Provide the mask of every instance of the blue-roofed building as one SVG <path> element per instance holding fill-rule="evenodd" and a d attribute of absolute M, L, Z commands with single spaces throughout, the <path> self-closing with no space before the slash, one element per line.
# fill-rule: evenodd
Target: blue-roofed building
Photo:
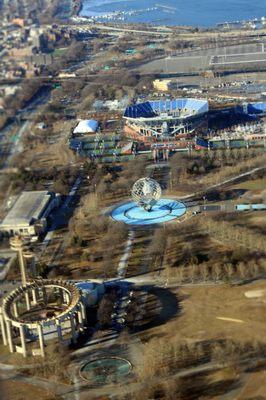
<path fill-rule="evenodd" d="M 206 123 L 206 115 L 209 109 L 208 101 L 204 99 L 182 98 L 177 99 L 155 100 L 131 105 L 127 107 L 124 113 L 124 118 L 126 122 L 125 127 L 125 133 L 131 137 L 138 138 L 145 141 L 147 138 L 164 139 L 168 137 L 172 138 L 191 133 L 205 121 Z"/>
<path fill-rule="evenodd" d="M 243 103 L 243 104 L 236 107 L 236 111 L 242 113 L 255 116 L 262 116 L 266 115 L 266 102 L 259 102 L 255 103 Z"/>

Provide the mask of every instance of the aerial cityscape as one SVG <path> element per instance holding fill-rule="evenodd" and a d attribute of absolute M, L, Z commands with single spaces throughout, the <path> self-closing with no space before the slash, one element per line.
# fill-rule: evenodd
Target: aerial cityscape
<path fill-rule="evenodd" d="M 191 0 L 184 2 L 177 0 L 94 0 L 0 0 L 0 362 L 0 395 L 5 400 L 266 400 L 266 70 L 266 5 L 263 0 L 254 4 L 247 0 Z"/>

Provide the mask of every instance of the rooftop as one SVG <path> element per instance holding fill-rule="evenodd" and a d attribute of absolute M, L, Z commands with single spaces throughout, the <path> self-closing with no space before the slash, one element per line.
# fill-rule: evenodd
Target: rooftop
<path fill-rule="evenodd" d="M 23 191 L 18 197 L 16 201 L 7 215 L 2 222 L 2 226 L 24 225 L 27 224 L 29 225 L 33 220 L 38 220 L 41 216 L 43 212 L 50 200 L 51 196 L 48 191 Z"/>
<path fill-rule="evenodd" d="M 98 122 L 94 120 L 81 120 L 75 128 L 74 130 L 74 134 L 91 133 L 93 133 L 97 131 L 98 127 Z"/>
<path fill-rule="evenodd" d="M 127 107 L 124 114 L 124 117 L 129 118 L 152 118 L 157 116 L 163 113 L 172 113 L 177 111 L 189 113 L 201 114 L 207 112 L 208 112 L 208 101 L 204 99 L 190 98 L 178 98 L 180 99 L 168 100 L 170 99 L 164 100 L 148 101 L 141 103 L 135 104 Z"/>

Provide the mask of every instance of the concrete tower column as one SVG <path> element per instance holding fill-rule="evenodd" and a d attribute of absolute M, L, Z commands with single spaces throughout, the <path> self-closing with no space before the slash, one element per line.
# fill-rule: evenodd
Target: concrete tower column
<path fill-rule="evenodd" d="M 26 347 L 25 333 L 25 329 L 24 325 L 20 325 L 19 328 L 20 332 L 20 336 L 22 351 L 23 356 L 25 357 L 27 356 Z"/>
<path fill-rule="evenodd" d="M 16 300 L 13 304 L 13 309 L 14 315 L 17 319 L 18 315 L 18 308 Z"/>
<path fill-rule="evenodd" d="M 64 304 L 67 303 L 67 299 L 65 290 L 63 290 L 61 291 L 62 295 L 62 300 Z"/>
<path fill-rule="evenodd" d="M 25 292 L 25 296 L 26 306 L 27 310 L 29 311 L 31 307 L 30 306 L 30 302 L 29 293 L 27 292 Z"/>
<path fill-rule="evenodd" d="M 82 329 L 84 325 L 84 323 L 83 318 L 81 310 L 78 310 L 78 321 L 81 327 Z"/>
<path fill-rule="evenodd" d="M 82 316 L 84 323 L 88 322 L 87 321 L 86 309 L 84 304 L 82 302 L 80 305 Z"/>
<path fill-rule="evenodd" d="M 7 345 L 7 337 L 5 323 L 4 318 L 2 314 L 0 314 L 0 319 L 1 331 L 3 340 L 3 344 L 6 345 Z"/>
<path fill-rule="evenodd" d="M 70 296 L 68 292 L 64 290 L 63 291 L 63 296 L 64 302 L 65 304 L 69 304 L 70 300 Z"/>
<path fill-rule="evenodd" d="M 22 247 L 18 249 L 19 256 L 19 260 L 21 273 L 22 285 L 26 285 L 27 280 L 26 277 L 25 260 L 24 260 Z"/>
<path fill-rule="evenodd" d="M 37 303 L 37 298 L 36 289 L 33 289 L 32 292 L 33 304 L 36 305 Z"/>
<path fill-rule="evenodd" d="M 77 340 L 76 335 L 75 322 L 74 317 L 72 314 L 70 317 L 71 329 L 71 333 L 73 342 L 76 343 L 76 338 Z"/>
<path fill-rule="evenodd" d="M 42 325 L 38 324 L 37 328 L 39 339 L 41 354 L 42 357 L 45 357 L 44 343 L 43 330 Z"/>
<path fill-rule="evenodd" d="M 26 268 L 25 258 L 32 258 L 33 254 L 32 252 L 28 250 L 28 246 L 30 245 L 30 242 L 24 239 L 20 236 L 15 236 L 10 239 L 10 245 L 12 249 L 13 250 L 18 252 L 19 263 L 21 276 L 22 283 L 23 287 L 27 283 Z"/>
<path fill-rule="evenodd" d="M 11 322 L 8 320 L 6 320 L 7 334 L 7 338 L 9 346 L 10 352 L 13 353 L 14 351 L 14 345 L 12 337 L 11 326 Z"/>

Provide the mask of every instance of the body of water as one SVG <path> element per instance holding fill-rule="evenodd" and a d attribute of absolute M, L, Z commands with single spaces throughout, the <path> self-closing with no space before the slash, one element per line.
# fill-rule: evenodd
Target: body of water
<path fill-rule="evenodd" d="M 105 0 L 83 0 L 83 8 L 80 15 L 88 17 L 93 16 L 98 18 L 109 13 L 122 11 L 122 22 L 134 22 L 171 25 L 185 25 L 202 26 L 206 27 L 215 25 L 219 23 L 234 21 L 250 20 L 256 18 L 262 18 L 266 13 L 266 0 L 262 0 L 254 2 L 250 0 L 189 0 L 185 1 L 181 0 L 144 0 L 127 0 L 123 1 Z"/>

